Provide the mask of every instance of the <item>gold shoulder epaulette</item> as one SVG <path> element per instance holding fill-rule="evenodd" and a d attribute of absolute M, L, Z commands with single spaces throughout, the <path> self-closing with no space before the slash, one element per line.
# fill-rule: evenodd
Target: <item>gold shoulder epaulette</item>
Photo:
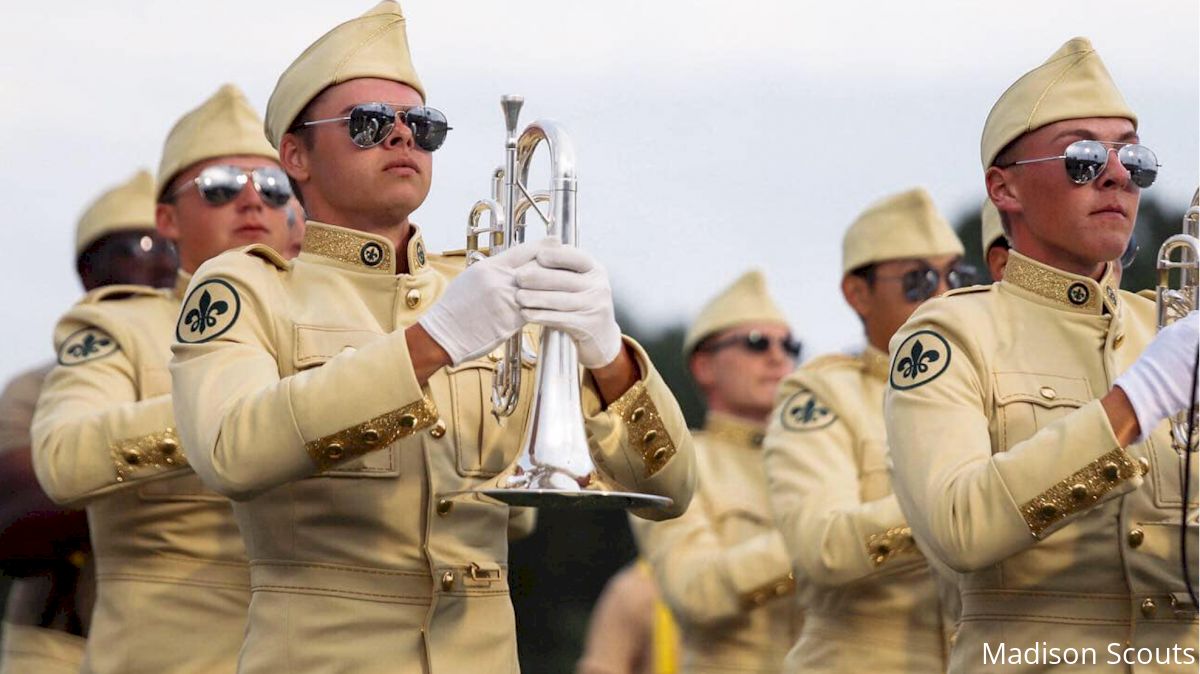
<path fill-rule="evenodd" d="M 80 300 L 79 304 L 91 304 L 104 301 L 124 299 L 139 296 L 156 296 L 162 294 L 164 290 L 148 286 L 128 284 L 110 285 L 95 289 L 89 292 Z"/>
<path fill-rule="evenodd" d="M 291 263 L 280 255 L 274 248 L 264 244 L 252 244 L 242 248 L 241 251 L 249 255 L 253 255 L 270 262 L 278 268 L 282 270 L 287 270 L 291 268 Z"/>

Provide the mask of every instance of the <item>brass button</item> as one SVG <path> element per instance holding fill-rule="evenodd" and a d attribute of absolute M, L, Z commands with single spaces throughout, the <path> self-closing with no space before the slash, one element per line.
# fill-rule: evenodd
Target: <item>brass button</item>
<path fill-rule="evenodd" d="M 443 591 L 450 591 L 454 585 L 455 575 L 453 571 L 445 571 L 441 577 L 441 587 Z"/>
<path fill-rule="evenodd" d="M 1047 519 L 1055 517 L 1058 513 L 1058 508 L 1052 504 L 1045 504 L 1038 510 L 1042 518 Z"/>
<path fill-rule="evenodd" d="M 1051 387 L 1047 386 L 1042 386 L 1039 391 L 1042 397 L 1046 399 L 1051 400 L 1055 399 L 1057 396 L 1056 390 Z"/>
<path fill-rule="evenodd" d="M 442 438 L 446 433 L 446 424 L 443 420 L 439 418 L 430 430 L 430 435 L 435 438 Z"/>
<path fill-rule="evenodd" d="M 877 545 L 875 550 L 876 554 L 880 556 L 884 556 L 888 555 L 892 551 L 889 545 L 885 543 L 880 543 L 882 544 Z"/>
<path fill-rule="evenodd" d="M 496 363 L 494 362 L 498 362 L 503 358 L 499 354 L 493 352 L 488 354 L 488 358 L 491 362 Z"/>
<path fill-rule="evenodd" d="M 1136 548 L 1140 546 L 1144 540 L 1144 531 L 1138 528 L 1134 528 L 1129 533 L 1127 539 L 1131 548 Z"/>
<path fill-rule="evenodd" d="M 414 427 L 416 422 L 416 416 L 409 414 L 404 414 L 398 419 L 399 425 L 403 428 L 410 429 Z"/>
<path fill-rule="evenodd" d="M 344 455 L 344 447 L 339 443 L 334 442 L 327 445 L 325 449 L 326 457 L 334 460 L 339 459 Z"/>
<path fill-rule="evenodd" d="M 643 444 L 652 444 L 658 438 L 658 434 L 656 430 L 648 430 L 644 435 L 642 440 Z"/>
<path fill-rule="evenodd" d="M 414 288 L 407 291 L 405 298 L 406 304 L 409 309 L 415 309 L 420 303 L 422 296 L 420 290 Z"/>
<path fill-rule="evenodd" d="M 163 454 L 168 455 L 173 454 L 178 448 L 178 444 L 176 440 L 168 437 L 163 439 L 160 443 L 160 450 Z"/>
<path fill-rule="evenodd" d="M 1071 487 L 1071 495 L 1074 500 L 1079 501 L 1086 499 L 1089 495 L 1089 490 L 1085 484 L 1079 483 L 1081 484 L 1076 484 Z"/>
<path fill-rule="evenodd" d="M 451 500 L 443 498 L 438 501 L 436 508 L 437 515 L 444 516 L 449 514 L 453 508 L 453 503 Z"/>
<path fill-rule="evenodd" d="M 664 446 L 659 448 L 654 451 L 652 457 L 655 462 L 661 461 L 665 459 L 667 454 L 667 447 Z"/>
<path fill-rule="evenodd" d="M 1150 618 L 1155 615 L 1157 608 L 1156 602 L 1150 598 L 1146 598 L 1141 604 L 1141 612 L 1145 618 Z"/>
<path fill-rule="evenodd" d="M 1116 336 L 1113 343 L 1113 348 L 1120 348 L 1124 341 L 1125 337 L 1123 333 Z"/>
<path fill-rule="evenodd" d="M 645 409 L 642 407 L 638 407 L 633 410 L 630 416 L 630 421 L 634 423 L 638 422 L 644 417 L 645 413 Z"/>
<path fill-rule="evenodd" d="M 1120 476 L 1118 464 L 1111 462 L 1109 462 L 1104 464 L 1102 471 L 1105 478 L 1110 482 L 1118 480 Z"/>
<path fill-rule="evenodd" d="M 141 459 L 140 455 L 137 451 L 133 450 L 128 450 L 123 453 L 123 457 L 126 463 L 130 465 L 136 465 L 140 463 Z"/>
<path fill-rule="evenodd" d="M 366 428 L 361 432 L 361 437 L 364 442 L 368 444 L 376 444 L 380 439 L 380 435 L 377 429 L 371 428 Z"/>
<path fill-rule="evenodd" d="M 1141 474 L 1144 475 L 1148 474 L 1150 468 L 1150 464 L 1147 458 L 1143 457 L 1139 457 L 1138 462 L 1141 469 Z"/>

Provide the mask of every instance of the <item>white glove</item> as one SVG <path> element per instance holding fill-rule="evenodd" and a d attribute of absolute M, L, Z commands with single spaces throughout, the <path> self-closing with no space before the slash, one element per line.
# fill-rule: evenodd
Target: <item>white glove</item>
<path fill-rule="evenodd" d="M 473 264 L 451 282 L 444 293 L 419 320 L 420 325 L 450 356 L 454 365 L 480 357 L 490 352 L 522 328 L 525 321 L 520 314 L 515 297 L 516 287 L 513 280 L 516 269 L 534 259 L 537 249 L 534 242 L 517 246 L 497 255 Z"/>
<path fill-rule="evenodd" d="M 615 320 L 611 292 L 606 272 L 589 254 L 575 247 L 565 246 L 553 239 L 542 239 L 538 244 L 536 259 L 521 266 L 517 271 L 515 279 L 517 287 L 516 298 L 523 320 L 563 331 L 574 339 L 578 348 L 580 363 L 586 368 L 595 369 L 609 364 L 615 360 L 622 346 L 620 329 Z"/>
<path fill-rule="evenodd" d="M 1116 379 L 1114 385 L 1123 388 L 1133 408 L 1140 427 L 1139 442 L 1148 436 L 1158 424 L 1168 417 L 1183 411 L 1190 406 L 1193 393 L 1191 389 L 1198 348 L 1200 348 L 1200 316 L 1196 310 L 1162 330 L 1130 368 Z"/>

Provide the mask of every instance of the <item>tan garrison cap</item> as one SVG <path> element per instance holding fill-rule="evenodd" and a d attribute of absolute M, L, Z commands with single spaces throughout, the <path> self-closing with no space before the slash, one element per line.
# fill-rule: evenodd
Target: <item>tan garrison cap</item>
<path fill-rule="evenodd" d="M 102 193 L 83 213 L 77 225 L 75 241 L 75 252 L 76 258 L 90 245 L 104 236 L 115 231 L 134 229 L 153 229 L 155 225 L 155 206 L 154 179 L 148 171 L 140 170 L 125 182 Z"/>
<path fill-rule="evenodd" d="M 1067 42 L 1044 63 L 1023 76 L 1007 89 L 993 107 L 985 123 L 981 144 L 981 161 L 985 169 L 992 165 L 996 157 L 1007 145 L 1026 133 L 1061 120 L 1100 117 L 1119 117 L 1131 120 L 1136 128 L 1137 117 L 1127 104 L 1098 54 L 1086 38 L 1076 37 Z"/>
<path fill-rule="evenodd" d="M 1004 232 L 999 212 L 990 199 L 985 199 L 981 209 L 981 230 L 982 250 L 985 261 L 988 250 L 995 244 L 1006 236 Z"/>
<path fill-rule="evenodd" d="M 268 103 L 265 128 L 267 136 L 275 148 L 308 103 L 329 86 L 360 78 L 380 78 L 399 82 L 414 88 L 425 101 L 426 94 L 412 63 L 406 31 L 406 22 L 397 3 L 390 0 L 384 0 L 362 16 L 338 25 L 307 48 L 281 75 Z"/>
<path fill-rule="evenodd" d="M 946 220 L 937 210 L 928 192 L 922 188 L 916 188 L 884 198 L 873 204 L 857 218 L 847 231 L 843 240 L 843 274 L 868 264 L 896 259 L 921 258 L 951 254 L 962 254 L 964 250 L 960 241 Z"/>
<path fill-rule="evenodd" d="M 155 200 L 178 174 L 198 162 L 219 157 L 243 155 L 260 156 L 278 161 L 278 154 L 263 135 L 261 119 L 240 90 L 232 84 L 225 84 L 211 97 L 198 107 L 184 115 L 171 130 L 165 142 L 155 189 Z"/>
<path fill-rule="evenodd" d="M 718 332 L 741 324 L 753 322 L 767 322 L 788 325 L 787 320 L 768 292 L 764 275 L 759 270 L 750 270 L 737 279 L 733 284 L 708 302 L 690 327 L 685 337 L 683 352 L 686 358 L 703 339 Z"/>

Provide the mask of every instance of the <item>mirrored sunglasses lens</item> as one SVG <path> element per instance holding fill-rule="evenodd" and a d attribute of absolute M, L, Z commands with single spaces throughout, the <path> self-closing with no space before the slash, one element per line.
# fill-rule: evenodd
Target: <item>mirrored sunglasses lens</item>
<path fill-rule="evenodd" d="M 439 148 L 444 142 L 448 129 L 447 121 L 443 113 L 436 109 L 422 106 L 418 106 L 405 111 L 405 121 L 413 133 L 414 141 L 422 150 L 431 152 Z"/>
<path fill-rule="evenodd" d="M 1136 144 L 1122 147 L 1118 152 L 1118 157 L 1122 165 L 1130 172 L 1132 181 L 1140 188 L 1146 188 L 1153 184 L 1157 177 L 1158 167 L 1157 156 L 1148 148 Z"/>
<path fill-rule="evenodd" d="M 274 208 L 281 208 L 289 202 L 292 196 L 291 187 L 286 175 L 282 170 L 274 168 L 261 168 L 255 170 L 253 174 L 256 187 L 265 204 Z"/>
<path fill-rule="evenodd" d="M 954 289 L 975 285 L 978 281 L 978 274 L 976 269 L 969 265 L 961 265 L 951 270 L 947 275 L 947 283 L 949 288 Z"/>
<path fill-rule="evenodd" d="M 932 296 L 937 287 L 939 276 L 938 271 L 931 269 L 916 269 L 908 271 L 901 277 L 901 284 L 905 299 L 910 302 L 922 302 Z"/>
<path fill-rule="evenodd" d="M 781 343 L 784 350 L 790 357 L 794 359 L 798 358 L 801 350 L 801 344 L 797 341 L 791 338 L 788 338 Z"/>
<path fill-rule="evenodd" d="M 1085 140 L 1075 142 L 1067 146 L 1064 153 L 1066 170 L 1071 180 L 1077 184 L 1085 184 L 1093 180 L 1102 172 L 1107 161 L 1109 147 L 1096 141 Z"/>
<path fill-rule="evenodd" d="M 357 105 L 351 110 L 348 128 L 353 143 L 360 148 L 368 148 L 379 144 L 389 136 L 394 128 L 396 113 L 394 109 L 384 104 L 373 103 Z"/>
<path fill-rule="evenodd" d="M 236 198 L 246 184 L 246 177 L 239 171 L 232 167 L 220 166 L 212 166 L 203 170 L 198 177 L 196 183 L 201 196 L 211 204 L 217 206 L 225 204 Z"/>
<path fill-rule="evenodd" d="M 747 350 L 754 352 L 764 352 L 770 349 L 770 340 L 761 334 L 756 332 L 752 332 L 744 338 L 744 345 Z"/>

